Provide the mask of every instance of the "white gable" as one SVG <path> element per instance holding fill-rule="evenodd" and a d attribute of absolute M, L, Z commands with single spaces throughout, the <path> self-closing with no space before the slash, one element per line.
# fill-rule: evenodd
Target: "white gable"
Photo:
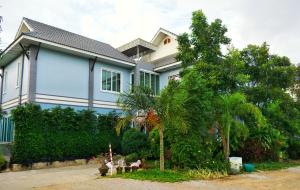
<path fill-rule="evenodd" d="M 21 34 L 22 33 L 28 32 L 32 31 L 32 30 L 28 24 L 27 25 L 26 21 L 22 20 L 22 21 L 16 34 L 15 39 L 19 37 Z"/>
<path fill-rule="evenodd" d="M 157 50 L 150 55 L 150 61 L 154 61 L 161 58 L 172 55 L 177 53 L 177 48 L 178 44 L 177 39 L 177 35 L 174 34 L 166 30 L 161 28 L 159 30 L 151 41 L 153 44 L 157 46 Z"/>

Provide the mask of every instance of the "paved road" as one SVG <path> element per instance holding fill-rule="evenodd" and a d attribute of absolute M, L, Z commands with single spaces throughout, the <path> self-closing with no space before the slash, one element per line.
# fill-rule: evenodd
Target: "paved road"
<path fill-rule="evenodd" d="M 24 189 L 47 190 L 93 190 L 99 189 L 104 190 L 108 189 L 113 190 L 154 190 L 158 189 L 165 190 L 197 190 L 201 189 L 210 190 L 215 190 L 219 189 L 226 190 L 256 190 L 260 189 L 265 190 L 269 189 L 276 190 L 282 189 L 295 190 L 300 190 L 300 167 L 290 168 L 291 169 L 269 172 L 261 172 L 257 173 L 233 176 L 224 179 L 209 181 L 205 181 L 201 180 L 197 181 L 191 181 L 179 183 L 163 183 L 112 178 L 99 178 L 98 172 L 96 166 L 87 165 L 85 166 L 79 166 L 60 168 L 47 169 L 15 172 L 0 173 L 0 190 L 20 190 Z"/>

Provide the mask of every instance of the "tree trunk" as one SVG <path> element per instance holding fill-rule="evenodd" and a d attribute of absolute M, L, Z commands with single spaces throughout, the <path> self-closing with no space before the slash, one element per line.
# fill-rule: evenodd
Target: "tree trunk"
<path fill-rule="evenodd" d="M 163 129 L 161 128 L 159 129 L 160 141 L 160 171 L 164 171 L 164 140 Z"/>

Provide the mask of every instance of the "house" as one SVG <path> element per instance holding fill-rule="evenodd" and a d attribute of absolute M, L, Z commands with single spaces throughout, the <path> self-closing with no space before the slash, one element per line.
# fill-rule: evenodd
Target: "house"
<path fill-rule="evenodd" d="M 27 18 L 23 18 L 18 30 L 14 41 L 1 53 L 0 66 L 2 71 L 0 101 L 2 109 L 4 112 L 4 118 L 0 124 L 0 142 L 11 142 L 13 138 L 13 125 L 10 119 L 10 111 L 19 105 L 29 102 L 37 103 L 44 109 L 52 108 L 56 106 L 67 107 L 71 107 L 76 110 L 89 109 L 101 114 L 105 114 L 114 110 L 118 112 L 121 111 L 116 102 L 119 93 L 127 91 L 134 85 L 148 85 L 153 91 L 156 94 L 167 85 L 169 79 L 177 78 L 180 68 L 180 63 L 175 60 L 177 49 L 176 35 L 164 29 L 160 28 L 153 38 L 150 42 L 143 40 L 139 38 L 123 45 L 116 49 L 110 45 L 70 32 L 45 24 Z"/>

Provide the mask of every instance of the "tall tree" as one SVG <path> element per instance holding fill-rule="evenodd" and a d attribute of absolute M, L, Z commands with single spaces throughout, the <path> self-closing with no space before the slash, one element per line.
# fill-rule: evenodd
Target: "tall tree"
<path fill-rule="evenodd" d="M 216 19 L 210 23 L 207 22 L 207 18 L 201 10 L 195 11 L 192 15 L 192 23 L 190 27 L 191 31 L 191 34 L 184 33 L 177 38 L 179 44 L 178 48 L 179 52 L 176 58 L 181 61 L 184 68 L 194 64 L 201 60 L 207 63 L 219 63 L 222 56 L 221 46 L 230 44 L 230 39 L 224 34 L 227 32 L 227 28 L 223 25 L 221 19 Z"/>

